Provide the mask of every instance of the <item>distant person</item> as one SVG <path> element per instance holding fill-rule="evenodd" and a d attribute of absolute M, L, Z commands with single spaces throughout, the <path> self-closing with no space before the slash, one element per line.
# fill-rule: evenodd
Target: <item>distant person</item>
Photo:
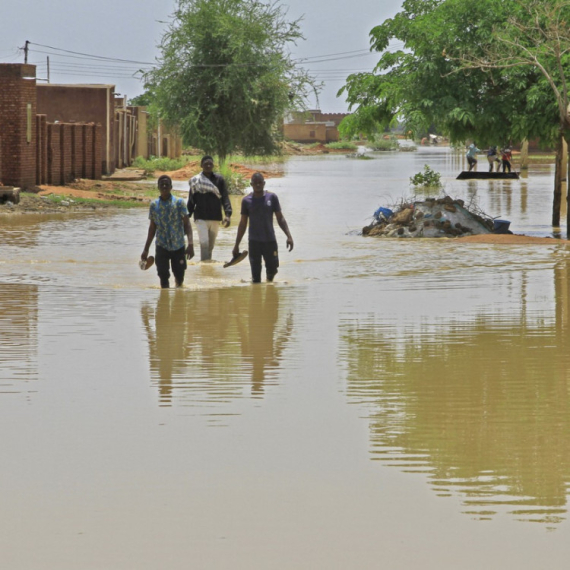
<path fill-rule="evenodd" d="M 479 152 L 481 152 L 474 143 L 471 143 L 467 149 L 466 157 L 469 165 L 469 167 L 468 171 L 472 170 L 476 167 L 477 163 L 476 154 Z"/>
<path fill-rule="evenodd" d="M 273 217 L 274 213 L 280 227 L 287 237 L 286 245 L 289 251 L 293 250 L 294 244 L 287 223 L 282 213 L 278 198 L 276 194 L 264 191 L 265 183 L 263 175 L 257 171 L 251 178 L 251 185 L 254 191 L 242 199 L 240 221 L 238 227 L 235 245 L 232 253 L 234 257 L 239 255 L 239 245 L 249 224 L 249 257 L 253 283 L 261 283 L 262 257 L 265 263 L 267 282 L 272 282 L 278 271 L 279 263 L 277 242 L 274 230 Z"/>
<path fill-rule="evenodd" d="M 502 162 L 503 172 L 511 172 L 512 151 L 511 151 L 510 147 L 507 146 L 501 150 L 501 158 Z"/>
<path fill-rule="evenodd" d="M 212 260 L 212 255 L 219 228 L 219 224 L 222 220 L 222 208 L 224 212 L 223 227 L 229 227 L 232 209 L 225 179 L 219 174 L 214 172 L 214 162 L 212 156 L 206 155 L 201 160 L 202 172 L 190 179 L 189 184 L 190 188 L 187 206 L 191 217 L 193 213 L 199 238 L 201 251 L 201 261 Z"/>
<path fill-rule="evenodd" d="M 177 198 L 171 194 L 172 180 L 168 175 L 159 176 L 157 183 L 161 196 L 150 204 L 149 215 L 150 220 L 147 240 L 141 258 L 143 262 L 147 260 L 150 246 L 156 235 L 156 242 L 155 263 L 162 288 L 170 288 L 170 266 L 174 275 L 176 287 L 182 287 L 184 280 L 185 271 L 187 267 L 186 258 L 191 259 L 194 255 L 192 228 L 185 202 L 182 198 Z M 184 235 L 187 236 L 188 244 L 185 249 Z"/>
<path fill-rule="evenodd" d="M 497 148 L 496 146 L 490 146 L 487 152 L 487 157 L 489 165 L 489 172 L 493 172 L 494 163 L 496 162 L 498 163 L 496 168 L 497 172 L 500 170 L 500 161 L 498 157 L 498 153 Z"/>

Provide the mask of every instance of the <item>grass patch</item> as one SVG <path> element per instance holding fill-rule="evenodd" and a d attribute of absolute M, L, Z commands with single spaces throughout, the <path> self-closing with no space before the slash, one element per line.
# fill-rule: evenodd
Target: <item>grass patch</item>
<path fill-rule="evenodd" d="M 166 172 L 178 170 L 184 167 L 189 162 L 199 159 L 199 157 L 187 156 L 183 156 L 179 158 L 173 159 L 166 157 L 155 157 L 151 156 L 148 160 L 140 156 L 133 161 L 133 166 L 137 168 L 143 169 L 148 173 L 153 173 L 156 171 L 161 171 Z"/>
<path fill-rule="evenodd" d="M 398 150 L 399 145 L 396 139 L 379 139 L 372 141 L 367 145 L 375 151 L 391 151 Z"/>
<path fill-rule="evenodd" d="M 339 141 L 335 142 L 328 143 L 324 146 L 329 149 L 342 150 L 349 150 L 356 151 L 358 147 L 356 144 L 349 141 Z"/>
<path fill-rule="evenodd" d="M 541 154 L 539 155 L 529 155 L 528 157 L 529 161 L 555 161 L 556 157 L 554 154 Z"/>
<path fill-rule="evenodd" d="M 247 165 L 265 165 L 285 162 L 286 157 L 283 155 L 275 155 L 261 156 L 257 155 L 253 156 L 239 155 L 230 155 L 226 160 L 231 163 L 237 163 Z"/>
<path fill-rule="evenodd" d="M 85 206 L 100 206 L 122 208 L 143 207 L 148 208 L 148 203 L 135 200 L 102 200 L 76 197 L 52 194 L 41 199 L 53 205 L 64 207 L 68 205 L 74 206 L 78 205 Z"/>

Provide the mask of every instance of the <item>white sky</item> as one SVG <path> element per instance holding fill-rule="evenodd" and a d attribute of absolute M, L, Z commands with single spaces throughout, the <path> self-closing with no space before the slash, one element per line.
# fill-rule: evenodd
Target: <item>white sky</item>
<path fill-rule="evenodd" d="M 145 62 L 151 65 L 158 53 L 157 45 L 175 5 L 175 0 L 100 0 L 87 2 L 83 0 L 0 0 L 0 19 L 2 30 L 0 37 L 0 63 L 16 63 L 24 61 L 23 53 L 18 50 L 26 41 L 85 54 L 143 62 L 141 65 L 113 63 L 74 57 L 36 45 L 30 45 L 29 63 L 38 64 L 38 78 L 46 78 L 48 51 L 50 62 L 50 78 L 52 83 L 115 83 L 117 92 L 130 98 L 144 91 L 141 81 L 131 76 Z M 290 20 L 303 16 L 302 29 L 306 39 L 293 49 L 294 57 L 311 58 L 303 65 L 327 84 L 320 97 L 320 107 L 325 112 L 343 112 L 347 110 L 347 104 L 335 95 L 350 72 L 371 70 L 378 58 L 378 54 L 367 54 L 370 28 L 397 13 L 403 0 L 286 0 L 281 3 L 289 9 L 288 15 Z M 322 59 L 344 58 L 316 63 L 319 56 L 330 56 Z"/>

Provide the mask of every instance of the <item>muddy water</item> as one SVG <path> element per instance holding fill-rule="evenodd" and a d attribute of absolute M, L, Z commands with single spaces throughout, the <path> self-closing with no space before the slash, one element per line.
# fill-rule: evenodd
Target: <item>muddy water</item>
<path fill-rule="evenodd" d="M 155 273 L 139 271 L 136 262 L 146 236 L 146 211 L 80 216 L 0 219 L 0 418 L 2 429 L 0 548 L 2 566 L 10 569 L 303 568 L 563 568 L 570 553 L 568 486 L 570 482 L 570 249 L 554 239 L 546 246 L 497 246 L 438 241 L 374 241 L 355 234 L 375 209 L 411 194 L 407 180 L 427 163 L 444 174 L 448 194 L 477 202 L 489 214 L 510 220 L 514 232 L 550 236 L 551 166 L 535 168 L 521 181 L 455 182 L 462 160 L 443 150 L 428 148 L 413 154 L 383 155 L 367 162 L 335 157 L 290 160 L 285 177 L 267 183 L 279 195 L 296 243 L 293 253 L 284 252 L 284 237 L 279 235 L 282 263 L 276 284 L 251 287 L 247 262 L 226 270 L 236 226 L 221 232 L 213 264 L 190 263 L 185 290 L 159 291 Z"/>

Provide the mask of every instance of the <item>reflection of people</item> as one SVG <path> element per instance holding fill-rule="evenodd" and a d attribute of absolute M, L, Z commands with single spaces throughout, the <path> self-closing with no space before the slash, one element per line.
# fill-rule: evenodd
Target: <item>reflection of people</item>
<path fill-rule="evenodd" d="M 261 297 L 261 290 L 256 288 L 252 290 L 249 312 L 249 348 L 248 352 L 252 359 L 252 394 L 263 394 L 263 384 L 265 380 L 265 367 L 278 367 L 279 360 L 292 331 L 292 319 L 290 314 L 281 330 L 276 330 L 279 312 L 279 302 L 277 288 L 270 287 L 265 290 L 265 299 Z"/>
<path fill-rule="evenodd" d="M 272 282 L 278 271 L 279 263 L 277 243 L 273 225 L 273 217 L 274 213 L 280 227 L 287 237 L 286 245 L 290 252 L 293 248 L 294 244 L 285 219 L 282 213 L 278 198 L 274 193 L 264 192 L 265 182 L 263 175 L 258 172 L 251 177 L 251 185 L 254 191 L 242 199 L 241 214 L 233 253 L 234 257 L 239 255 L 239 245 L 244 235 L 249 222 L 249 256 L 253 283 L 261 282 L 262 257 L 265 263 L 267 281 Z"/>
<path fill-rule="evenodd" d="M 276 380 L 283 353 L 292 336 L 293 318 L 291 313 L 284 314 L 279 304 L 279 287 L 235 287 L 234 288 L 197 291 L 190 295 L 172 294 L 163 289 L 155 304 L 143 303 L 141 310 L 142 323 L 147 335 L 151 377 L 154 385 L 159 391 L 160 405 L 170 405 L 173 400 L 184 400 L 192 405 L 202 406 L 206 403 L 226 403 L 243 396 L 244 389 L 251 382 L 251 395 L 262 396 L 266 384 Z"/>
<path fill-rule="evenodd" d="M 469 165 L 469 169 L 467 170 L 471 171 L 477 164 L 476 153 L 480 152 L 480 151 L 474 143 L 471 143 L 468 148 L 467 150 L 466 157 Z"/>
<path fill-rule="evenodd" d="M 222 207 L 225 214 L 223 222 L 224 227 L 229 226 L 232 209 L 225 180 L 221 175 L 213 172 L 214 164 L 212 156 L 204 156 L 201 161 L 202 172 L 189 180 L 190 188 L 188 202 L 188 210 L 191 216 L 193 213 L 200 243 L 202 261 L 211 260 L 212 254 L 219 228 L 219 223 L 222 219 Z"/>
<path fill-rule="evenodd" d="M 501 158 L 502 162 L 503 172 L 511 172 L 511 166 L 512 154 L 511 149 L 507 146 L 501 150 Z"/>
<path fill-rule="evenodd" d="M 186 258 L 191 259 L 194 255 L 192 231 L 187 209 L 183 200 L 175 197 L 171 194 L 172 182 L 169 176 L 164 175 L 159 178 L 157 182 L 160 193 L 160 197 L 151 203 L 149 211 L 149 217 L 150 221 L 147 240 L 141 258 L 144 262 L 147 258 L 149 249 L 156 235 L 156 246 L 155 261 L 162 288 L 169 288 L 170 270 L 171 265 L 177 287 L 182 286 L 187 265 Z M 184 237 L 185 233 L 188 240 L 188 247 L 184 249 Z"/>
<path fill-rule="evenodd" d="M 150 367 L 158 384 L 161 405 L 170 405 L 172 400 L 174 386 L 179 383 L 178 378 L 186 376 L 187 361 L 186 330 L 187 324 L 185 308 L 186 295 L 172 295 L 165 291 L 161 291 L 155 309 L 149 304 L 144 304 L 141 309 L 143 324 L 147 333 L 149 348 Z"/>

